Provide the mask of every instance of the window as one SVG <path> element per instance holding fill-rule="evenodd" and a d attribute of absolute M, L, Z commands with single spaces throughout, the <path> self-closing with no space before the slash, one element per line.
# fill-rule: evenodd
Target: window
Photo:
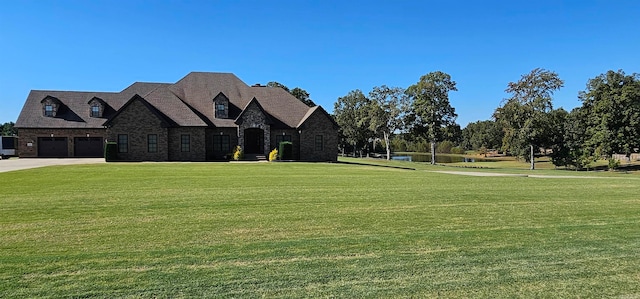
<path fill-rule="evenodd" d="M 215 105 L 216 108 L 215 115 L 216 113 L 215 117 L 218 118 L 227 118 L 226 107 L 227 106 L 223 103 L 218 103 L 216 104 Z"/>
<path fill-rule="evenodd" d="M 148 152 L 151 153 L 156 153 L 158 148 L 157 145 L 157 135 L 155 134 L 149 134 L 147 139 L 148 143 Z"/>
<path fill-rule="evenodd" d="M 98 105 L 94 105 L 92 106 L 91 107 L 90 116 L 93 117 L 100 117 L 100 107 Z"/>
<path fill-rule="evenodd" d="M 323 149 L 323 135 L 316 135 L 315 138 L 315 151 L 322 151 Z"/>
<path fill-rule="evenodd" d="M 45 110 L 45 116 L 48 117 L 53 117 L 53 105 L 49 104 L 47 104 L 44 106 Z"/>
<path fill-rule="evenodd" d="M 181 135 L 181 151 L 184 152 L 189 152 L 190 150 L 190 135 Z"/>
<path fill-rule="evenodd" d="M 124 134 L 119 134 L 118 137 L 118 152 L 120 153 L 124 153 L 128 152 L 128 135 Z"/>
<path fill-rule="evenodd" d="M 292 136 L 290 135 L 276 135 L 276 146 L 279 146 L 280 143 L 286 141 L 291 142 L 292 140 Z"/>
<path fill-rule="evenodd" d="M 228 135 L 214 135 L 213 138 L 213 151 L 216 152 L 224 152 L 226 153 L 230 151 L 230 136 Z"/>

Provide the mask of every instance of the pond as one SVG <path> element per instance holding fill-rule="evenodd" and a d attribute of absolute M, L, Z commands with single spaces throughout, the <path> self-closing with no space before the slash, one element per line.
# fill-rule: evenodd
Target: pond
<path fill-rule="evenodd" d="M 478 162 L 491 162 L 495 160 L 474 157 L 467 157 L 460 155 L 440 155 L 436 154 L 436 163 L 456 163 L 465 162 L 469 163 Z M 392 157 L 393 160 L 409 161 L 418 162 L 431 162 L 431 154 L 427 153 L 406 153 L 408 154 L 394 155 Z"/>

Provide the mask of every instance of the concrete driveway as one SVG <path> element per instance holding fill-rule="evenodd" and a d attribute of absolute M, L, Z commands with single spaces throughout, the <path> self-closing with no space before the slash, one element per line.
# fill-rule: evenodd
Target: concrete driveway
<path fill-rule="evenodd" d="M 10 159 L 6 159 L 0 160 L 0 172 L 4 172 L 48 166 L 57 165 L 89 164 L 101 163 L 105 163 L 104 158 L 21 158 L 23 159 L 15 158 Z"/>

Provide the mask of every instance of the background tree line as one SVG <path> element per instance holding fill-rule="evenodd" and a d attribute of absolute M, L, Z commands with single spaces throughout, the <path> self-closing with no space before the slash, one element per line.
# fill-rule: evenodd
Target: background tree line
<path fill-rule="evenodd" d="M 533 170 L 536 155 L 548 154 L 555 165 L 581 169 L 602 158 L 610 158 L 613 153 L 628 155 L 640 151 L 640 74 L 627 75 L 622 70 L 610 71 L 588 80 L 586 89 L 577 94 L 583 105 L 568 112 L 562 108 L 554 109 L 552 96 L 565 85 L 556 72 L 536 68 L 516 81 L 508 83 L 505 91 L 510 95 L 495 109 L 492 119 L 474 122 L 461 129 L 455 122 L 457 115 L 449 102 L 448 93 L 457 90 L 456 84 L 447 73 L 433 72 L 422 76 L 418 82 L 406 88 L 381 86 L 375 87 L 366 95 L 360 90 L 354 90 L 339 98 L 334 105 L 334 116 L 340 127 L 342 153 L 364 154 L 378 141 L 384 148 L 388 160 L 392 151 L 408 151 L 431 152 L 433 162 L 437 152 L 460 152 L 460 148 L 486 154 L 490 150 L 498 150 L 529 161 Z"/>
<path fill-rule="evenodd" d="M 0 136 L 13 136 L 18 134 L 17 130 L 15 127 L 15 123 L 11 122 L 5 122 L 7 123 L 0 124 Z"/>

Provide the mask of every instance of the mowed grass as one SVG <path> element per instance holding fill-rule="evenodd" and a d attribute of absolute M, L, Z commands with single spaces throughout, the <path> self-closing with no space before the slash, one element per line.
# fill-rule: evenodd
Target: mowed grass
<path fill-rule="evenodd" d="M 636 177 L 547 179 L 519 177 L 471 177 L 429 172 L 429 167 L 413 170 L 356 165 L 313 163 L 112 163 L 108 164 L 48 167 L 0 174 L 0 298 L 62 297 L 143 298 L 219 297 L 435 297 L 458 298 L 479 297 L 640 298 L 640 179 Z"/>

